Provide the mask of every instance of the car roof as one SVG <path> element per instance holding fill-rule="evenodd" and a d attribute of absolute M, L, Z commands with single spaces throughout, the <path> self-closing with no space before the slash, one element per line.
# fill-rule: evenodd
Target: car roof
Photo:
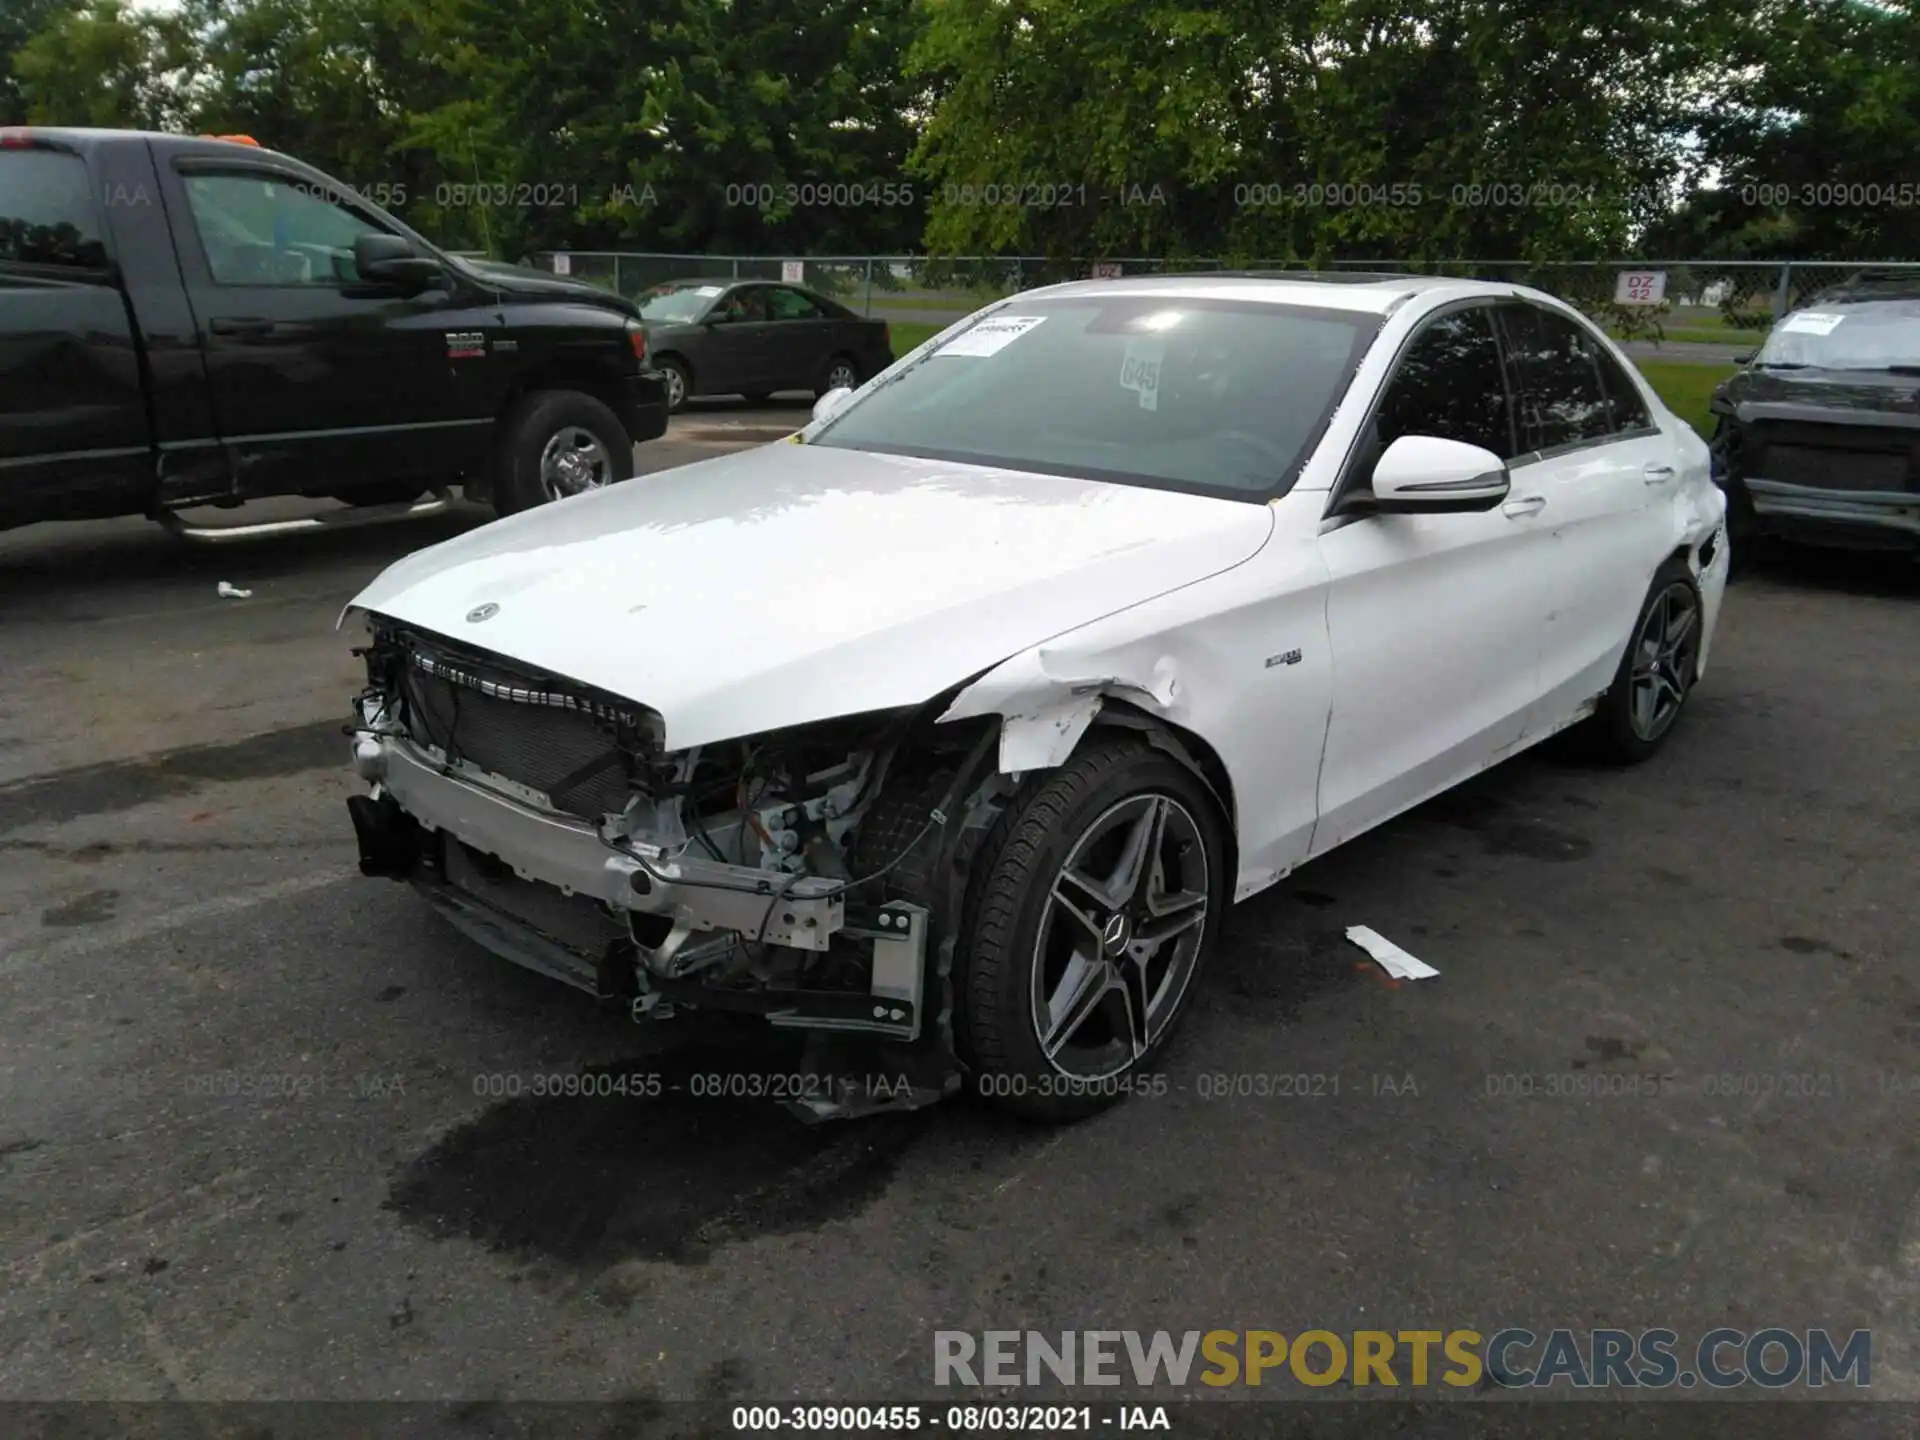
<path fill-rule="evenodd" d="M 1029 296 L 1062 296 L 1121 293 L 1172 298 L 1211 298 L 1390 314 L 1413 296 L 1442 291 L 1461 297 L 1509 298 L 1519 296 L 1551 300 L 1519 286 L 1498 282 L 1382 272 L 1248 271 L 1209 271 L 1190 274 L 1168 273 L 1069 282 L 1024 292 Z"/>

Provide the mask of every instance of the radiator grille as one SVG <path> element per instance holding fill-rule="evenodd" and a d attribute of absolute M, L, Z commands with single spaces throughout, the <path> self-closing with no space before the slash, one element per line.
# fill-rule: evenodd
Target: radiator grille
<path fill-rule="evenodd" d="M 403 659 L 400 678 L 408 729 L 414 740 L 548 797 L 555 809 L 592 821 L 625 809 L 632 787 L 620 739 L 620 722 L 610 708 L 560 685 L 523 675 L 487 658 L 414 642 Z"/>
<path fill-rule="evenodd" d="M 1915 488 L 1914 431 L 1890 427 L 1780 422 L 1763 422 L 1753 426 L 1743 452 L 1745 473 L 1755 478 L 1833 490 L 1898 492 Z"/>

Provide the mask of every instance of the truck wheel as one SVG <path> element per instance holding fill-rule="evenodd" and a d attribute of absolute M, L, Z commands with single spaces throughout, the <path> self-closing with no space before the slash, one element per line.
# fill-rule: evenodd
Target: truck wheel
<path fill-rule="evenodd" d="M 956 984 L 956 1037 L 978 1093 L 989 1102 L 1039 1120 L 1080 1119 L 1156 1082 L 1152 1070 L 1183 1016 L 1226 903 L 1226 834 L 1213 799 L 1184 767 L 1135 739 L 1098 742 L 1057 768 L 1038 775 L 1013 797 L 977 856 L 963 919 Z"/>
<path fill-rule="evenodd" d="M 501 516 L 625 480 L 632 475 L 632 443 L 623 425 L 606 405 L 591 396 L 577 391 L 553 390 L 526 396 L 509 416 L 495 454 L 494 507 Z"/>

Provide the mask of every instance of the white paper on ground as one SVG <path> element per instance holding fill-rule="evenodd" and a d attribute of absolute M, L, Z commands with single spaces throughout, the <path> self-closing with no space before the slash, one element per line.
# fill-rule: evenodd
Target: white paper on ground
<path fill-rule="evenodd" d="M 253 590 L 237 587 L 225 581 L 220 581 L 217 587 L 217 595 L 222 598 L 251 598 Z"/>
<path fill-rule="evenodd" d="M 936 354 L 940 356 L 986 357 L 992 355 L 1044 321 L 1045 316 L 995 315 L 982 320 L 939 349 Z"/>
<path fill-rule="evenodd" d="M 1394 978 L 1414 980 L 1438 976 L 1438 970 L 1413 956 L 1366 926 L 1350 926 L 1346 932 L 1347 938 L 1365 950 Z"/>

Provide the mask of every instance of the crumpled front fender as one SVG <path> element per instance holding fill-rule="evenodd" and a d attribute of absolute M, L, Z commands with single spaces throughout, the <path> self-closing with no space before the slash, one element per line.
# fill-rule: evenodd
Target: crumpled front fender
<path fill-rule="evenodd" d="M 1125 698 L 1154 713 L 1164 713 L 1176 703 L 1180 684 L 1174 659 L 1162 654 L 1148 667 L 1103 668 L 1086 664 L 1068 648 L 1043 645 L 1023 652 L 1000 664 L 960 692 L 939 719 L 943 722 L 994 714 L 1002 717 L 997 768 L 1008 775 L 1058 766 L 1067 760 L 1109 696 Z"/>

